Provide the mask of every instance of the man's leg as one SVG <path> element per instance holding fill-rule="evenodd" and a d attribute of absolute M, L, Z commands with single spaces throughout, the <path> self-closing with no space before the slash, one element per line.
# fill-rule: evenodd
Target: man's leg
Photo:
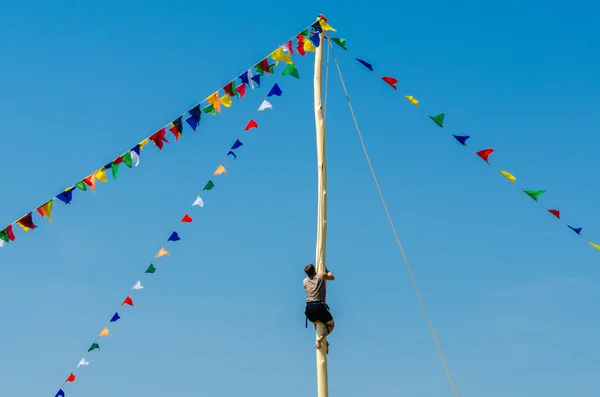
<path fill-rule="evenodd" d="M 321 347 L 322 343 L 326 336 L 330 334 L 333 330 L 335 326 L 335 323 L 333 319 L 332 319 L 325 323 L 325 326 L 322 333 L 317 340 L 315 347 L 317 348 L 317 349 Z"/>

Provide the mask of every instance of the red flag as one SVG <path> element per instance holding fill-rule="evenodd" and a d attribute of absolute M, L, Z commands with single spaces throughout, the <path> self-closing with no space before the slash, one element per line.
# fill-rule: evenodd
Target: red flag
<path fill-rule="evenodd" d="M 66 382 L 74 382 L 76 378 L 76 377 L 72 372 L 67 379 Z"/>
<path fill-rule="evenodd" d="M 160 150 L 162 150 L 163 146 L 163 142 L 168 142 L 165 135 L 166 135 L 166 130 L 163 126 L 163 128 L 151 135 L 149 138 L 159 149 Z"/>
<path fill-rule="evenodd" d="M 176 142 L 178 139 L 182 134 L 182 124 L 176 124 L 169 129 L 169 131 L 175 136 Z"/>
<path fill-rule="evenodd" d="M 302 56 L 305 56 L 304 43 L 304 36 L 300 34 L 300 35 L 297 36 L 298 41 L 297 50 Z"/>
<path fill-rule="evenodd" d="M 240 96 L 241 99 L 244 96 L 246 88 L 246 84 L 239 85 L 241 86 L 236 87 L 236 90 Z"/>
<path fill-rule="evenodd" d="M 192 222 L 192 218 L 187 214 L 182 218 L 181 222 L 185 222 L 187 223 Z"/>
<path fill-rule="evenodd" d="M 233 82 L 230 82 L 223 87 L 223 91 L 231 97 L 234 97 L 235 95 L 233 92 Z"/>
<path fill-rule="evenodd" d="M 398 81 L 397 79 L 390 77 L 385 76 L 381 78 L 384 81 L 396 90 L 397 89 L 396 84 Z"/>
<path fill-rule="evenodd" d="M 123 161 L 123 156 L 120 156 L 116 158 L 112 163 L 117 165 L 122 163 Z"/>
<path fill-rule="evenodd" d="M 129 306 L 134 306 L 133 302 L 131 297 L 127 296 L 121 305 L 122 306 L 126 304 L 131 305 Z"/>
<path fill-rule="evenodd" d="M 33 222 L 31 213 L 29 213 L 17 221 L 17 222 L 20 226 L 25 227 L 29 229 L 35 229 L 36 227 Z"/>
<path fill-rule="evenodd" d="M 477 155 L 489 164 L 488 158 L 491 153 L 494 152 L 494 149 L 486 149 L 476 152 Z"/>
<path fill-rule="evenodd" d="M 12 228 L 12 224 L 10 225 L 8 225 L 6 229 L 7 231 L 8 236 L 10 241 L 14 241 L 15 239 L 15 237 Z"/>
<path fill-rule="evenodd" d="M 292 55 L 294 55 L 293 44 L 291 40 L 286 43 L 287 48 L 291 54 Z"/>
<path fill-rule="evenodd" d="M 551 213 L 556 217 L 559 219 L 560 219 L 560 211 L 558 210 L 549 209 L 551 210 L 547 210 Z"/>
<path fill-rule="evenodd" d="M 244 130 L 249 130 L 253 128 L 257 128 L 258 126 L 256 122 L 252 119 L 248 122 L 248 123 Z"/>

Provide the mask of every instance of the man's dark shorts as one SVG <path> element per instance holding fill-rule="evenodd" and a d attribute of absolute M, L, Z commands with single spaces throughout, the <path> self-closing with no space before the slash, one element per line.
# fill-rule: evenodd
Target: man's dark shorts
<path fill-rule="evenodd" d="M 323 302 L 307 302 L 305 311 L 305 315 L 308 319 L 310 321 L 314 323 L 319 321 L 325 324 L 334 319 L 329 311 L 329 307 Z"/>

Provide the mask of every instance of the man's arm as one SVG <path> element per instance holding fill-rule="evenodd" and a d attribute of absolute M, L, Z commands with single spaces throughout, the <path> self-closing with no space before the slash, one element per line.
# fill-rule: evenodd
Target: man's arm
<path fill-rule="evenodd" d="M 325 280 L 334 280 L 335 278 L 334 274 L 327 269 L 326 270 L 325 272 L 321 272 L 321 274 Z"/>

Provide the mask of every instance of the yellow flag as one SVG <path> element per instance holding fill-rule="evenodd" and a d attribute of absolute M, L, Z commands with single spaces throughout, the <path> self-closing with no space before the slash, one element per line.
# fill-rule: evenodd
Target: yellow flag
<path fill-rule="evenodd" d="M 220 112 L 220 102 L 218 98 L 218 92 L 216 92 L 214 93 L 206 99 L 207 102 L 213 105 L 213 106 L 217 112 Z"/>
<path fill-rule="evenodd" d="M 412 96 L 405 96 L 406 99 L 411 102 L 414 106 L 419 107 L 419 101 Z"/>
<path fill-rule="evenodd" d="M 280 46 L 278 49 L 272 52 L 269 56 L 270 57 L 276 61 L 276 65 L 277 67 L 279 61 L 280 61 L 288 63 L 292 63 L 291 55 L 288 53 L 284 52 L 282 48 Z"/>
<path fill-rule="evenodd" d="M 156 258 L 159 258 L 165 255 L 169 255 L 169 253 L 168 251 L 163 248 L 165 247 L 161 247 L 161 248 L 157 254 L 156 253 Z"/>
<path fill-rule="evenodd" d="M 316 49 L 310 39 L 306 38 L 304 41 L 303 47 L 304 51 L 309 52 L 315 52 L 316 50 Z"/>
<path fill-rule="evenodd" d="M 94 175 L 96 178 L 98 180 L 102 182 L 107 182 L 107 180 L 106 173 L 104 168 L 103 168 L 99 170 L 97 170 L 94 174 Z"/>
<path fill-rule="evenodd" d="M 101 337 L 103 337 L 108 336 L 109 332 L 109 329 L 108 328 L 104 328 L 99 335 Z"/>
<path fill-rule="evenodd" d="M 215 172 L 214 171 L 214 176 L 217 176 L 227 172 L 224 166 L 223 165 L 219 165 Z"/>
<path fill-rule="evenodd" d="M 140 150 L 143 150 L 144 146 L 149 143 L 149 138 L 144 139 L 143 141 L 139 142 Z"/>
<path fill-rule="evenodd" d="M 44 216 L 48 217 L 52 225 L 53 223 L 52 215 L 51 215 L 53 204 L 53 200 L 50 200 L 45 204 L 38 208 L 38 212 L 43 216 Z"/>
<path fill-rule="evenodd" d="M 600 246 L 591 242 L 588 242 L 592 247 L 600 251 Z"/>
<path fill-rule="evenodd" d="M 504 171 L 500 171 L 501 174 L 505 177 L 511 182 L 514 183 L 516 181 L 516 177 L 509 173 L 510 172 Z"/>
<path fill-rule="evenodd" d="M 220 98 L 220 102 L 225 106 L 228 107 L 232 106 L 232 102 L 231 97 L 227 94 L 226 94 Z"/>
<path fill-rule="evenodd" d="M 319 22 L 321 26 L 322 30 L 327 31 L 336 31 L 336 29 L 335 29 L 328 24 L 324 19 L 319 19 Z"/>

